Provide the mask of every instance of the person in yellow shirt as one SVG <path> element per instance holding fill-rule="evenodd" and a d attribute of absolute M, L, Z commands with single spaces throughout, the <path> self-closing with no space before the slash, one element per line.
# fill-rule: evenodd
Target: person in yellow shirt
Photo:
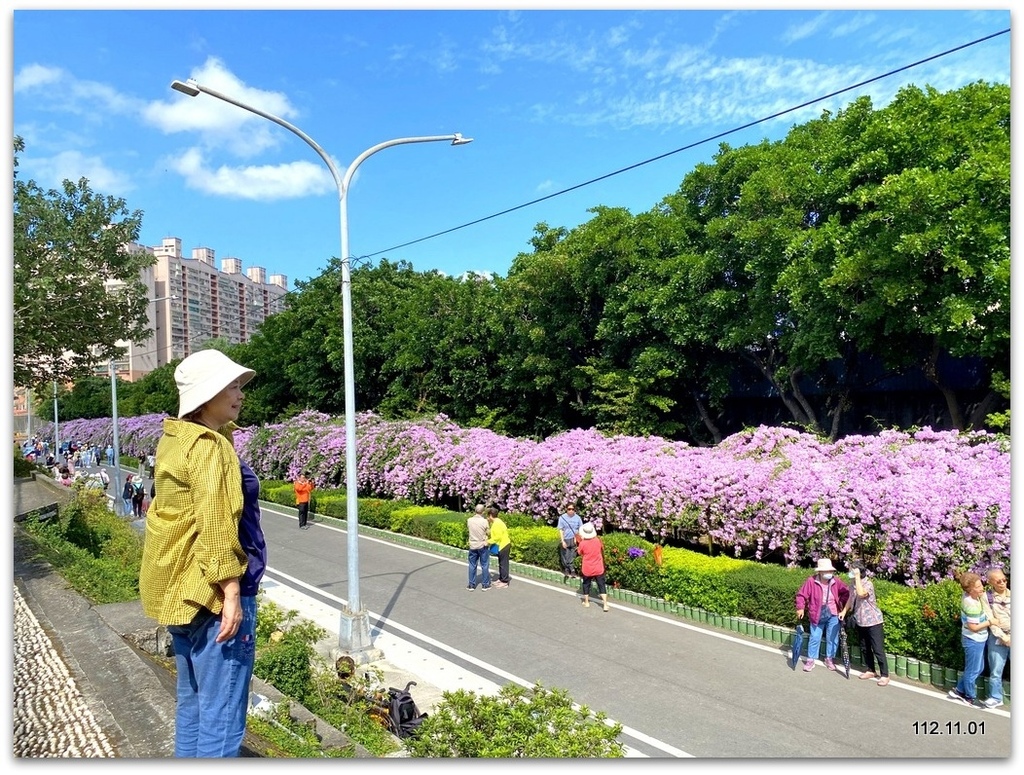
<path fill-rule="evenodd" d="M 511 543 L 507 526 L 503 520 L 498 516 L 499 512 L 496 507 L 492 506 L 487 509 L 487 517 L 489 524 L 489 541 L 492 546 L 497 546 L 498 570 L 498 578 L 493 585 L 498 588 L 506 588 L 510 585 L 509 564 L 509 556 Z"/>
<path fill-rule="evenodd" d="M 165 626 L 172 639 L 177 671 L 177 701 L 175 727 L 175 757 L 238 757 L 245 730 L 249 686 L 255 658 L 256 597 L 240 590 L 249 562 L 238 533 L 243 512 L 243 466 L 227 434 L 221 433 L 237 420 L 243 396 L 242 388 L 255 374 L 216 350 L 204 350 L 183 359 L 174 374 L 179 393 L 179 417 L 165 419 L 156 454 L 155 497 L 147 516 L 140 580 L 142 606 L 145 614 Z"/>

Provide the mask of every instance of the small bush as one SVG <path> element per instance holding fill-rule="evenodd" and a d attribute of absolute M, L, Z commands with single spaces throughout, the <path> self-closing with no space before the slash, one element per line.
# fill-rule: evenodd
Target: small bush
<path fill-rule="evenodd" d="M 431 529 L 428 525 L 436 522 L 438 517 L 442 515 L 448 515 L 452 513 L 442 508 L 433 506 L 412 506 L 392 511 L 390 529 L 393 532 L 425 538 L 430 538 Z"/>
<path fill-rule="evenodd" d="M 663 565 L 665 598 L 727 616 L 735 616 L 740 608 L 738 590 L 729 583 L 729 575 L 743 566 L 744 561 L 719 556 L 714 558 L 683 550 L 675 550 L 666 548 L 663 553 Z"/>
<path fill-rule="evenodd" d="M 554 570 L 560 569 L 559 553 L 561 538 L 560 532 L 556 527 L 536 527 L 527 531 L 510 533 L 513 543 L 510 556 L 517 561 L 543 568 Z"/>
<path fill-rule="evenodd" d="M 626 533 L 613 533 L 602 536 L 607 581 L 611 586 L 658 597 L 664 594 L 664 577 L 654 558 L 654 544 Z"/>
<path fill-rule="evenodd" d="M 73 499 L 60 509 L 58 518 L 42 522 L 31 516 L 21 524 L 34 539 L 48 562 L 78 591 L 96 605 L 139 599 L 138 579 L 141 562 L 143 539 L 130 524 L 110 512 L 101 493 L 75 489 Z"/>
<path fill-rule="evenodd" d="M 394 511 L 415 505 L 408 501 L 400 500 L 395 501 L 373 498 L 359 499 L 359 514 L 361 524 L 380 529 L 390 529 L 392 515 Z"/>
<path fill-rule="evenodd" d="M 737 615 L 775 625 L 792 626 L 796 623 L 795 595 L 808 574 L 802 569 L 788 569 L 778 566 L 767 566 L 745 561 L 741 566 L 729 574 L 728 582 L 737 592 Z"/>
<path fill-rule="evenodd" d="M 606 724 L 607 716 L 603 713 L 593 713 L 586 707 L 575 708 L 565 690 L 543 688 L 539 684 L 530 689 L 507 683 L 496 696 L 480 696 L 464 690 L 444 693 L 442 701 L 421 725 L 416 735 L 405 742 L 410 756 L 424 758 L 622 758 L 624 746 L 616 740 L 623 729 L 621 724 Z"/>

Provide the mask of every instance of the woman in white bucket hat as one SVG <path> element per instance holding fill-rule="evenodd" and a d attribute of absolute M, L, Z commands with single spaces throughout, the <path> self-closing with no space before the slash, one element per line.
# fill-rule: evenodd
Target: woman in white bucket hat
<path fill-rule="evenodd" d="M 139 588 L 145 613 L 166 627 L 172 638 L 177 670 L 177 704 L 175 728 L 175 757 L 238 757 L 245 729 L 249 685 L 255 657 L 256 594 L 266 561 L 265 541 L 259 524 L 258 479 L 237 455 L 229 436 L 241 409 L 244 385 L 256 374 L 216 350 L 203 350 L 184 359 L 174 371 L 179 395 L 178 418 L 166 418 L 156 453 L 155 496 L 148 513 Z"/>
<path fill-rule="evenodd" d="M 849 598 L 849 588 L 837 578 L 836 571 L 830 559 L 821 557 L 817 562 L 814 574 L 805 581 L 796 594 L 795 601 L 797 619 L 801 620 L 806 610 L 810 624 L 807 658 L 803 670 L 808 673 L 813 669 L 819 653 L 823 632 L 825 636 L 825 665 L 830 670 L 836 670 L 834 659 L 838 646 L 840 620 L 838 614 L 845 606 Z"/>

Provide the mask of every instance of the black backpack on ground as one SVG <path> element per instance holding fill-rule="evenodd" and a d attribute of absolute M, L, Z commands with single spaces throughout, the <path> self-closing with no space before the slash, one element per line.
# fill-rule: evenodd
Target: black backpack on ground
<path fill-rule="evenodd" d="M 409 687 L 417 685 L 415 681 L 410 681 L 402 691 L 392 687 L 388 689 L 390 700 L 388 719 L 388 725 L 391 732 L 400 738 L 408 738 L 417 733 L 419 725 L 429 716 L 419 711 L 409 691 Z"/>

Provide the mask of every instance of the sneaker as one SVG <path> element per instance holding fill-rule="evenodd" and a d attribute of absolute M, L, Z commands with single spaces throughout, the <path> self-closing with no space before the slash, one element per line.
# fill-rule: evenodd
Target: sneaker
<path fill-rule="evenodd" d="M 489 590 L 492 587 L 489 584 L 487 585 L 482 586 L 482 590 L 485 591 Z"/>
<path fill-rule="evenodd" d="M 806 659 L 803 669 L 804 672 L 809 672 L 814 669 L 815 665 L 814 661 L 810 659 Z"/>
<path fill-rule="evenodd" d="M 988 709 L 992 709 L 1004 706 L 1003 700 L 991 697 L 984 701 L 984 707 Z"/>
<path fill-rule="evenodd" d="M 832 659 L 827 657 L 824 659 L 824 663 L 827 669 L 831 671 L 835 671 L 836 667 Z"/>
<path fill-rule="evenodd" d="M 974 707 L 974 700 L 961 693 L 956 688 L 949 690 L 947 697 L 970 707 Z"/>
<path fill-rule="evenodd" d="M 465 588 L 470 591 L 471 591 L 475 590 L 475 586 L 473 585 L 469 585 Z"/>

